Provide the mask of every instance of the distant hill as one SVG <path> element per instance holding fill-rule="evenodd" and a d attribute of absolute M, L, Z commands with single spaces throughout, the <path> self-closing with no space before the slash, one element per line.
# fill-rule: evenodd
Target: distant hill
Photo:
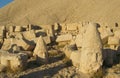
<path fill-rule="evenodd" d="M 0 24 L 3 25 L 25 25 L 29 23 L 36 24 L 52 24 L 56 22 L 61 22 L 59 23 L 68 22 L 72 22 L 85 21 L 102 22 L 112 23 L 113 22 L 120 22 L 120 0 L 14 0 L 13 2 L 6 6 L 0 9 Z"/>

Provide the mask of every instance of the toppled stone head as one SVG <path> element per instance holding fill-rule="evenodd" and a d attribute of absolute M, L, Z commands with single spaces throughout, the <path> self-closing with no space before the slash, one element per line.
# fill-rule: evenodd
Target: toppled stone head
<path fill-rule="evenodd" d="M 86 32 L 84 33 L 83 42 L 81 53 L 80 58 L 80 64 L 79 69 L 81 72 L 90 74 L 95 72 L 100 69 L 100 68 L 102 65 L 103 60 L 102 59 L 102 48 L 103 50 L 101 39 L 97 28 L 97 24 L 93 23 L 90 23 L 86 25 Z"/>

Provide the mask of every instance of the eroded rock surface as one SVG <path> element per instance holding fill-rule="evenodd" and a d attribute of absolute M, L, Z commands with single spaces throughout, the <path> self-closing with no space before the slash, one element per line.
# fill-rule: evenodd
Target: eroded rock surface
<path fill-rule="evenodd" d="M 102 65 L 103 60 L 102 59 L 102 45 L 99 33 L 98 34 L 97 25 L 94 23 L 89 23 L 87 26 L 86 31 L 84 35 L 83 44 L 80 57 L 80 65 L 79 70 L 84 73 L 92 73 L 97 71 Z"/>

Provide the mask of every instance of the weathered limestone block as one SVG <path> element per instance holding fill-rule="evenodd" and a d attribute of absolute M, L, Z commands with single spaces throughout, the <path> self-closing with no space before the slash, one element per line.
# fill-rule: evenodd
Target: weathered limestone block
<path fill-rule="evenodd" d="M 117 37 L 111 36 L 113 37 L 109 37 L 108 40 L 108 44 L 115 45 L 119 45 L 119 38 Z"/>
<path fill-rule="evenodd" d="M 72 39 L 70 44 L 65 46 L 63 50 L 64 51 L 66 56 L 69 58 L 70 58 L 72 52 L 73 52 L 77 50 L 77 48 L 76 44 L 74 40 L 73 41 Z"/>
<path fill-rule="evenodd" d="M 23 37 L 22 33 L 20 32 L 10 32 L 12 33 L 8 33 L 7 38 L 18 38 L 22 39 Z"/>
<path fill-rule="evenodd" d="M 67 28 L 67 31 L 74 31 L 78 30 L 78 23 L 72 23 L 70 24 L 66 24 Z"/>
<path fill-rule="evenodd" d="M 3 43 L 5 37 L 6 39 L 6 30 L 5 26 L 0 26 L 0 49 Z"/>
<path fill-rule="evenodd" d="M 80 53 L 77 49 L 76 51 L 72 51 L 70 57 L 70 58 L 72 61 L 73 66 L 77 67 L 78 68 L 79 67 L 80 57 Z"/>
<path fill-rule="evenodd" d="M 59 30 L 59 26 L 58 23 L 54 23 L 54 29 L 55 31 Z"/>
<path fill-rule="evenodd" d="M 30 41 L 31 40 L 32 40 L 36 37 L 35 32 L 34 30 L 29 30 L 31 31 L 26 31 L 22 32 L 24 38 Z"/>
<path fill-rule="evenodd" d="M 108 40 L 108 37 L 115 35 L 111 32 L 110 28 L 108 28 L 100 27 L 99 30 L 102 41 L 103 44 L 106 44 Z"/>
<path fill-rule="evenodd" d="M 14 32 L 14 27 L 13 26 L 9 26 L 9 31 L 10 33 Z"/>
<path fill-rule="evenodd" d="M 110 45 L 110 48 L 114 50 L 117 50 L 119 46 L 120 42 L 119 38 L 114 36 L 110 37 L 108 39 L 108 45 Z"/>
<path fill-rule="evenodd" d="M 54 23 L 53 27 L 54 25 L 54 35 L 57 36 L 59 32 L 60 33 L 62 29 L 62 28 L 59 23 Z"/>
<path fill-rule="evenodd" d="M 114 36 L 118 37 L 120 40 L 120 30 L 118 30 L 114 32 Z"/>
<path fill-rule="evenodd" d="M 24 31 L 28 31 L 29 30 L 27 25 L 23 25 L 25 26 L 22 26 L 22 30 Z"/>
<path fill-rule="evenodd" d="M 50 35 L 51 41 L 55 41 L 55 34 L 54 25 L 50 25 L 47 32 L 47 34 L 49 37 Z"/>
<path fill-rule="evenodd" d="M 36 46 L 34 50 L 33 56 L 36 57 L 37 57 L 37 63 L 42 63 L 43 62 L 47 63 L 48 59 L 48 53 L 46 44 L 42 37 L 43 36 L 40 36 L 37 42 Z"/>
<path fill-rule="evenodd" d="M 65 54 L 67 57 L 68 58 L 70 58 L 72 52 L 68 45 L 66 45 L 63 50 Z"/>
<path fill-rule="evenodd" d="M 15 35 L 15 38 L 22 39 L 23 37 L 22 33 L 21 32 L 17 32 L 13 35 Z"/>
<path fill-rule="evenodd" d="M 16 45 L 20 47 L 24 50 L 30 51 L 34 49 L 33 48 L 34 46 L 27 43 L 22 39 L 19 39 L 12 38 L 8 39 L 5 39 L 5 40 L 1 49 L 3 50 L 7 50 L 6 51 L 10 49 L 11 47 L 12 49 L 12 46 L 16 44 Z"/>
<path fill-rule="evenodd" d="M 62 35 L 61 35 L 57 37 L 56 42 L 65 42 L 73 40 L 72 39 L 72 35 L 70 34 L 64 34 Z"/>
<path fill-rule="evenodd" d="M 0 26 L 0 38 L 4 38 L 4 37 L 5 33 L 4 35 L 5 31 L 5 26 Z"/>
<path fill-rule="evenodd" d="M 64 34 L 57 36 L 56 41 L 58 44 L 58 48 L 63 48 L 65 45 L 70 43 L 73 38 L 71 34 Z"/>
<path fill-rule="evenodd" d="M 28 24 L 28 29 L 29 31 L 32 30 L 32 24 Z"/>
<path fill-rule="evenodd" d="M 65 23 L 62 23 L 60 24 L 61 28 L 61 33 L 66 33 L 67 31 L 67 27 Z"/>
<path fill-rule="evenodd" d="M 52 42 L 51 41 L 50 36 L 47 36 L 43 37 L 43 39 L 47 45 L 48 44 Z M 40 37 L 36 37 L 34 40 L 35 43 L 37 43 L 37 42 L 39 38 Z"/>
<path fill-rule="evenodd" d="M 20 40 L 16 40 L 14 44 L 16 44 L 21 47 L 23 48 L 23 50 L 31 51 L 33 49 L 33 45 L 31 45 L 27 43 L 22 39 L 18 39 Z"/>
<path fill-rule="evenodd" d="M 80 51 L 77 50 L 77 48 L 76 44 L 74 40 L 72 40 L 70 44 L 65 46 L 64 48 L 64 52 L 67 57 L 67 58 L 71 59 L 72 63 L 75 67 L 79 67 L 80 55 Z"/>
<path fill-rule="evenodd" d="M 42 38 L 44 39 L 44 40 L 46 44 L 52 43 L 51 42 L 50 36 L 46 36 Z"/>
<path fill-rule="evenodd" d="M 28 57 L 27 55 L 22 53 L 16 54 L 6 52 L 2 52 L 1 55 L 1 65 L 5 66 L 9 68 L 14 71 L 21 70 L 27 65 L 27 61 Z"/>
<path fill-rule="evenodd" d="M 5 51 L 10 49 L 11 47 L 11 39 L 4 39 L 4 42 L 1 48 L 2 50 L 6 50 Z"/>
<path fill-rule="evenodd" d="M 42 25 L 42 27 L 47 27 L 43 29 L 46 29 L 46 32 L 48 36 L 53 37 L 55 36 L 54 29 L 54 25 Z"/>
<path fill-rule="evenodd" d="M 75 42 L 78 48 L 81 48 L 82 46 L 83 39 L 83 35 L 82 34 L 78 34 L 76 37 Z"/>
<path fill-rule="evenodd" d="M 20 26 L 15 26 L 15 30 L 13 31 L 17 32 L 21 32 L 22 31 L 22 27 Z"/>
<path fill-rule="evenodd" d="M 0 40 L 0 48 L 1 48 L 4 41 L 1 37 Z"/>
<path fill-rule="evenodd" d="M 103 60 L 102 57 L 102 45 L 99 33 L 97 29 L 97 24 L 93 23 L 89 23 L 87 26 L 86 31 L 84 35 L 83 44 L 80 56 L 80 63 L 79 70 L 84 73 L 91 74 L 97 71 L 102 65 Z"/>
<path fill-rule="evenodd" d="M 83 26 L 82 22 L 79 22 L 77 23 L 78 27 L 79 32 L 81 30 Z"/>

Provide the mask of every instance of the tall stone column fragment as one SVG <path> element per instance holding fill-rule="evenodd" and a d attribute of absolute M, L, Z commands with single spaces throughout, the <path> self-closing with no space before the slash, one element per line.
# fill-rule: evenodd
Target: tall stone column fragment
<path fill-rule="evenodd" d="M 101 39 L 99 33 L 97 29 L 97 24 L 93 23 L 89 23 L 86 27 L 86 32 L 84 33 L 83 42 L 81 53 L 80 58 L 80 65 L 79 70 L 84 73 L 90 74 L 96 72 L 98 69 L 99 71 L 99 69 L 102 65 L 103 60 L 102 59 L 102 44 Z"/>

